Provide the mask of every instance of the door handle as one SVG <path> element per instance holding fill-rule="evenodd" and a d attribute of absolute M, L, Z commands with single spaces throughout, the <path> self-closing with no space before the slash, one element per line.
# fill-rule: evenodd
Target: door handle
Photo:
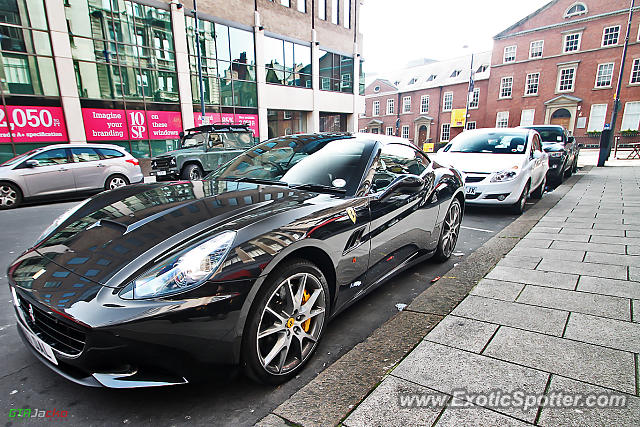
<path fill-rule="evenodd" d="M 97 164 L 97 167 L 101 168 L 106 166 L 107 165 L 101 164 Z"/>
<path fill-rule="evenodd" d="M 67 171 L 70 169 L 66 168 L 62 167 L 62 168 L 57 169 L 60 171 Z"/>

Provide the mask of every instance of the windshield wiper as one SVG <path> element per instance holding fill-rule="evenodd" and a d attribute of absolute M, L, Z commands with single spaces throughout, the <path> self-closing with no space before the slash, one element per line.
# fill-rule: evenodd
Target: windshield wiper
<path fill-rule="evenodd" d="M 240 182 L 255 183 L 259 184 L 272 185 L 288 186 L 289 184 L 283 181 L 277 181 L 265 179 L 258 178 L 244 177 L 240 177 L 238 178 L 217 178 L 221 181 Z"/>
<path fill-rule="evenodd" d="M 325 185 L 319 184 L 314 184 L 308 183 L 310 184 L 292 184 L 288 186 L 293 189 L 307 190 L 319 192 L 323 192 L 323 191 L 327 192 L 346 193 L 346 189 L 342 188 Z"/>

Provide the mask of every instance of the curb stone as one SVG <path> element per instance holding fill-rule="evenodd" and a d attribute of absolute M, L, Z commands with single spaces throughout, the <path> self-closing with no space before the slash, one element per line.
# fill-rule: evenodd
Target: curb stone
<path fill-rule="evenodd" d="M 470 291 L 538 222 L 592 167 L 586 166 L 579 175 L 575 175 L 528 209 L 517 219 L 446 273 L 436 282 L 415 298 L 407 307 L 378 328 L 364 341 L 358 344 L 256 424 L 256 426 L 276 426 L 299 425 L 307 427 L 337 425 L 382 381 L 392 367 L 396 366 L 426 335 L 468 295 Z"/>

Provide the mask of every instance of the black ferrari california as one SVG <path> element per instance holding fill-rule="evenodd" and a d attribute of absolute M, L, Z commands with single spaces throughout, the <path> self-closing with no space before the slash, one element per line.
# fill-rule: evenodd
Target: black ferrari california
<path fill-rule="evenodd" d="M 252 379 L 276 385 L 294 376 L 312 355 L 330 319 L 395 274 L 431 256 L 442 262 L 450 257 L 457 241 L 464 207 L 463 185 L 459 172 L 431 161 L 424 153 L 402 139 L 369 134 L 310 134 L 275 138 L 255 146 L 200 181 L 184 181 L 133 185 L 101 193 L 83 202 L 56 220 L 29 250 L 22 254 L 7 270 L 21 337 L 43 363 L 69 380 L 86 385 L 119 388 L 178 384 L 194 381 L 215 365 L 240 365 Z"/>

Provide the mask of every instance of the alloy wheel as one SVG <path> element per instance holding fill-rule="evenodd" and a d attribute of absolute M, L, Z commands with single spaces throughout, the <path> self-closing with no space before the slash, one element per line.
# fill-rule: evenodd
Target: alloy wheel
<path fill-rule="evenodd" d="M 190 180 L 199 180 L 201 179 L 201 175 L 198 169 L 197 168 L 193 168 L 189 173 L 189 176 Z"/>
<path fill-rule="evenodd" d="M 449 257 L 453 251 L 457 242 L 461 223 L 461 211 L 459 203 L 453 203 L 448 212 L 444 222 L 444 231 L 442 239 L 442 252 L 445 257 Z"/>
<path fill-rule="evenodd" d="M 18 197 L 17 192 L 11 187 L 7 185 L 0 185 L 0 206 L 9 207 L 13 206 L 17 203 Z"/>
<path fill-rule="evenodd" d="M 119 177 L 115 177 L 113 178 L 112 178 L 109 184 L 109 189 L 113 189 L 125 186 L 127 185 L 126 180 L 125 182 L 124 178 Z"/>
<path fill-rule="evenodd" d="M 257 332 L 257 346 L 258 358 L 263 368 L 271 374 L 284 375 L 292 371 L 302 364 L 313 351 L 321 334 L 326 315 L 326 301 L 324 289 L 319 280 L 313 274 L 305 273 L 298 273 L 292 275 L 280 283 L 268 300 L 260 319 Z"/>

